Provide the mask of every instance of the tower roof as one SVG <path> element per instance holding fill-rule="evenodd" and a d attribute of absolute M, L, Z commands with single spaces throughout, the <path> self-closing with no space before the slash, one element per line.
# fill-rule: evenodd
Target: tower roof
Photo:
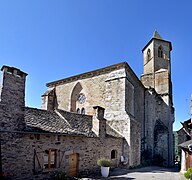
<path fill-rule="evenodd" d="M 159 33 L 155 30 L 153 34 L 152 38 L 161 39 L 162 39 L 162 38 Z"/>
<path fill-rule="evenodd" d="M 151 42 L 156 39 L 157 40 L 163 41 L 169 43 L 170 45 L 170 50 L 172 50 L 172 46 L 170 41 L 164 40 L 156 30 L 155 30 L 151 39 L 145 46 L 142 50 L 142 52 L 146 49 Z"/>

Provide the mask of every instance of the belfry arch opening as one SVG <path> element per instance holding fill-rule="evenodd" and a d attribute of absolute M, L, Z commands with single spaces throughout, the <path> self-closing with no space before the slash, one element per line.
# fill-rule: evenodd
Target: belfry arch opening
<path fill-rule="evenodd" d="M 148 62 L 151 58 L 151 50 L 149 48 L 147 51 L 147 60 Z"/>
<path fill-rule="evenodd" d="M 158 49 L 158 57 L 163 58 L 163 50 L 162 46 L 159 46 Z"/>

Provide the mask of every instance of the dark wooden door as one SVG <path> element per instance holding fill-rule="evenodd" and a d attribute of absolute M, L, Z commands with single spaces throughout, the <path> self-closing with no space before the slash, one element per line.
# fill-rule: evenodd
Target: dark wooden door
<path fill-rule="evenodd" d="M 69 176 L 72 177 L 76 177 L 77 176 L 78 168 L 78 154 L 76 153 L 69 155 Z"/>

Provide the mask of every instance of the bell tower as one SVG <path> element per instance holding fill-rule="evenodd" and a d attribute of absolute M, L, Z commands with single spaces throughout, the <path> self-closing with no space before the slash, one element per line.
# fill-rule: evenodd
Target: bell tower
<path fill-rule="evenodd" d="M 153 157 L 158 154 L 162 156 L 166 160 L 164 163 L 165 166 L 173 166 L 173 141 L 172 137 L 173 132 L 174 112 L 172 97 L 172 92 L 171 69 L 171 53 L 172 47 L 171 42 L 165 40 L 161 37 L 157 31 L 155 31 L 151 39 L 142 50 L 144 63 L 144 71 L 141 77 L 141 81 L 146 88 L 145 95 L 145 114 L 143 134 L 146 139 L 146 149 L 150 151 Z"/>
<path fill-rule="evenodd" d="M 164 101 L 167 105 L 172 104 L 172 92 L 171 71 L 171 58 L 170 56 L 172 48 L 171 42 L 165 40 L 161 37 L 157 31 L 155 31 L 152 38 L 142 50 L 144 62 L 144 72 L 141 77 L 141 80 L 144 86 L 147 88 L 151 87 L 155 89 L 157 93 L 161 95 Z"/>

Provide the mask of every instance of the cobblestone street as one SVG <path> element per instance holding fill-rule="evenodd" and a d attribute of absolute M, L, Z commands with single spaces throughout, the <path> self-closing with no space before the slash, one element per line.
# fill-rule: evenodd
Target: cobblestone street
<path fill-rule="evenodd" d="M 110 173 L 110 177 L 106 178 L 96 177 L 98 178 L 85 178 L 82 180 L 86 180 L 105 179 L 124 180 L 185 180 L 185 179 L 181 173 L 176 169 L 159 167 L 153 166 L 149 166 L 151 167 L 146 167 L 132 170 L 122 169 L 118 168 L 111 171 Z"/>

